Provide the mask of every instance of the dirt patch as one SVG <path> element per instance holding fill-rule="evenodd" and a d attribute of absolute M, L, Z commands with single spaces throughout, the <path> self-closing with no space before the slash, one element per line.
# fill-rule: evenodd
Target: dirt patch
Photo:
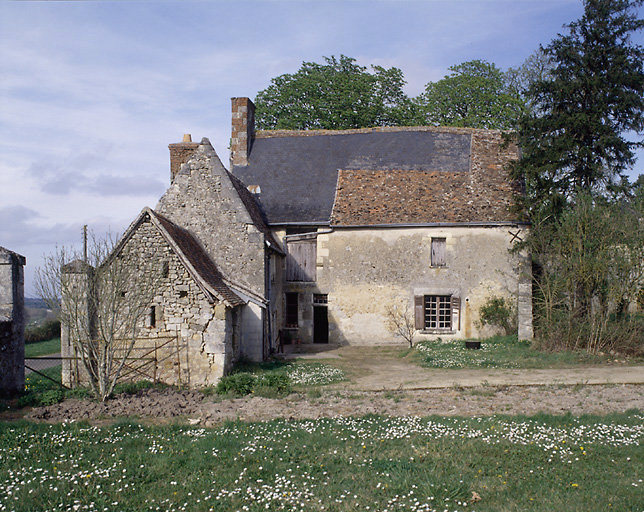
<path fill-rule="evenodd" d="M 133 395 L 120 395 L 104 403 L 99 403 L 88 400 L 68 400 L 56 405 L 32 409 L 27 415 L 29 419 L 50 421 L 81 420 L 99 421 L 107 418 L 134 417 L 163 422 L 173 419 L 209 426 L 213 426 L 227 420 L 261 421 L 276 418 L 290 418 L 297 419 L 374 414 L 401 416 L 453 415 L 474 416 L 498 414 L 521 414 L 530 415 L 542 412 L 557 414 L 571 413 L 576 415 L 588 413 L 601 414 L 626 411 L 633 408 L 644 409 L 644 385 L 600 385 L 596 386 L 553 386 L 449 388 L 428 390 L 391 392 L 367 392 L 327 391 L 316 397 L 295 393 L 283 399 L 252 397 L 219 401 L 195 391 L 184 391 L 148 389 Z"/>

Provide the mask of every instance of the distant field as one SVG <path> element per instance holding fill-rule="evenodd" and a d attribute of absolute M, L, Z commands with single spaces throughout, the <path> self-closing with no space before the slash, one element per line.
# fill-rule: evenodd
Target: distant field
<path fill-rule="evenodd" d="M 26 321 L 28 325 L 36 326 L 42 323 L 46 320 L 53 320 L 55 316 L 42 299 L 34 298 L 25 298 Z"/>
<path fill-rule="evenodd" d="M 58 353 L 60 352 L 60 338 L 55 338 L 46 341 L 30 343 L 25 345 L 25 357 L 35 357 Z"/>
<path fill-rule="evenodd" d="M 177 426 L 143 426 L 126 422 L 103 427 L 75 424 L 0 423 L 0 510 L 31 511 L 79 510 L 248 511 L 281 510 L 346 512 L 360 510 L 388 512 L 415 511 L 572 511 L 643 510 L 643 414 L 633 412 L 601 417 L 548 416 L 468 418 L 364 417 L 254 423 L 236 422 L 212 429 Z"/>

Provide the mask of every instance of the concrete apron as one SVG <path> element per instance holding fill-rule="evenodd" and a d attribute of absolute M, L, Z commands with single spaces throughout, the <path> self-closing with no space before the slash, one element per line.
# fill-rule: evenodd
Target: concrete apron
<path fill-rule="evenodd" d="M 414 368 L 408 365 L 390 365 L 378 369 L 378 371 L 366 376 L 357 378 L 353 383 L 342 383 L 341 387 L 345 389 L 349 388 L 359 391 L 416 390 L 455 387 L 562 385 L 644 384 L 644 366 L 602 367 L 588 367 L 569 369 L 488 369 L 484 370 L 472 369 L 451 370 Z"/>

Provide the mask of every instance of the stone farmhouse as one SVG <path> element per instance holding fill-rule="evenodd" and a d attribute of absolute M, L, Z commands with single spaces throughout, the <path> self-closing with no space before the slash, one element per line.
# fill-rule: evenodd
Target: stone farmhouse
<path fill-rule="evenodd" d="M 510 213 L 514 188 L 505 166 L 519 154 L 516 146 L 504 143 L 500 131 L 463 128 L 417 127 L 385 127 L 353 130 L 255 131 L 253 103 L 247 98 L 232 98 L 232 124 L 230 166 L 228 171 L 207 139 L 170 144 L 170 185 L 154 209 L 145 208 L 125 233 L 117 250 L 132 251 L 164 262 L 158 295 L 146 321 L 145 339 L 173 335 L 183 349 L 179 381 L 195 386 L 214 384 L 239 357 L 259 362 L 278 350 L 280 343 L 378 344 L 395 342 L 387 312 L 391 309 L 412 314 L 419 338 L 461 339 L 489 334 L 478 322 L 479 308 L 490 296 L 507 296 L 517 307 L 520 339 L 532 337 L 531 276 L 528 257 L 510 252 L 513 242 L 523 237 L 527 226 Z M 168 372 L 164 380 L 177 382 Z"/>

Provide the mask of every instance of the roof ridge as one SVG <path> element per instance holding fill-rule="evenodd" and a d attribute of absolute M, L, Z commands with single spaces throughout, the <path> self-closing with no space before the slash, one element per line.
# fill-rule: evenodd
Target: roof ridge
<path fill-rule="evenodd" d="M 274 130 L 259 130 L 255 132 L 255 138 L 297 137 L 358 134 L 379 133 L 406 132 L 427 132 L 448 133 L 463 134 L 486 133 L 504 133 L 504 130 L 492 129 L 486 129 L 466 127 L 436 126 L 384 126 L 380 127 L 376 127 L 349 129 L 341 129 L 337 130 L 329 129 L 295 130 L 278 129 Z"/>

